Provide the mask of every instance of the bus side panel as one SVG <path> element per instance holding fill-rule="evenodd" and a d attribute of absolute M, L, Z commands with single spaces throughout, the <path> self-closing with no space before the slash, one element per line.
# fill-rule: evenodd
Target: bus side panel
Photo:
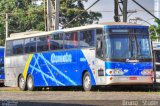
<path fill-rule="evenodd" d="M 78 51 L 76 50 L 70 50 L 72 51 L 50 52 L 42 53 L 38 53 L 34 55 L 33 56 L 30 64 L 28 70 L 28 74 L 32 74 L 34 79 L 34 85 L 37 86 L 72 86 L 81 85 L 81 76 L 82 72 L 83 71 L 79 70 L 78 57 Z"/>
<path fill-rule="evenodd" d="M 18 86 L 18 78 L 20 74 L 23 74 L 25 65 L 26 65 L 26 62 L 29 56 L 30 55 L 20 55 L 22 56 L 17 56 L 5 57 L 5 86 L 9 86 L 16 87 Z"/>
<path fill-rule="evenodd" d="M 69 51 L 54 52 L 38 53 L 33 55 L 33 56 L 28 69 L 28 74 L 32 74 L 32 75 L 34 79 L 34 85 L 37 86 L 75 86 L 82 85 L 82 74 L 84 70 L 85 70 L 89 71 L 91 76 L 93 86 L 94 84 L 95 86 L 95 81 L 87 59 L 84 55 L 84 53 L 80 50 L 67 50 Z"/>
<path fill-rule="evenodd" d="M 92 85 L 96 85 L 96 80 L 95 82 L 96 76 L 94 72 L 93 74 L 93 72 L 95 68 L 95 49 L 93 48 L 89 48 L 87 49 L 82 49 L 80 53 L 79 60 L 80 58 L 80 62 L 79 63 L 81 67 L 80 66 L 80 70 L 84 70 L 83 71 L 85 70 L 89 72 L 90 73 L 91 81 Z"/>

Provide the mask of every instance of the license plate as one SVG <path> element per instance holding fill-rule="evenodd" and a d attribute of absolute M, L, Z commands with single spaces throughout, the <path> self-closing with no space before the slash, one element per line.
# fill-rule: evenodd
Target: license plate
<path fill-rule="evenodd" d="M 129 77 L 130 80 L 137 80 L 137 77 Z"/>

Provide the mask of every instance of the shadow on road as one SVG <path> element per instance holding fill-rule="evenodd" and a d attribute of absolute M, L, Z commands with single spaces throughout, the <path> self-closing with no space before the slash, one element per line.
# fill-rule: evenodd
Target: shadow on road
<path fill-rule="evenodd" d="M 93 91 L 97 92 L 95 91 L 104 92 L 110 91 L 119 92 L 129 92 L 127 91 L 132 92 L 149 92 L 147 91 L 155 92 L 160 91 L 160 88 L 155 87 L 153 86 L 149 86 L 135 85 L 136 86 L 131 85 L 121 86 L 116 85 L 114 86 L 103 86 L 93 87 L 92 91 Z M 83 88 L 81 87 L 52 87 L 42 88 L 38 87 L 40 88 L 36 88 L 36 91 L 83 91 Z"/>
<path fill-rule="evenodd" d="M 0 106 L 2 105 L 3 106 L 117 106 L 117 105 L 121 106 L 122 102 L 122 100 L 113 100 L 115 101 L 111 100 L 82 100 L 84 101 L 80 100 L 58 100 L 54 101 L 56 100 L 50 101 L 30 101 L 32 100 L 28 101 L 19 101 L 7 100 L 3 100 L 5 101 L 0 101 Z"/>
<path fill-rule="evenodd" d="M 151 85 L 149 86 L 145 85 L 147 86 L 143 85 L 122 85 L 124 86 L 117 85 L 114 85 L 110 86 L 99 86 L 93 87 L 92 91 L 99 92 L 109 92 L 107 91 L 113 92 L 111 91 L 116 92 L 149 92 L 147 91 L 156 92 L 160 92 L 160 85 L 156 86 L 158 85 L 155 86 Z M 83 88 L 80 86 L 76 87 L 70 86 L 65 87 L 64 86 L 60 87 L 38 87 L 34 90 L 37 91 L 83 91 Z M 19 91 L 19 88 L 15 87 L 6 87 L 2 86 L 4 87 L 0 87 L 0 91 Z"/>

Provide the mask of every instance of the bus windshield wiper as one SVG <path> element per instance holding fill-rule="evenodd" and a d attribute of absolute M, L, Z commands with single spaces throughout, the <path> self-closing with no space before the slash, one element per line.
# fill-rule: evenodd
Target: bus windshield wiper
<path fill-rule="evenodd" d="M 130 55 L 130 59 L 132 59 L 136 58 L 135 54 L 134 53 L 134 48 L 135 40 L 134 42 L 135 38 L 134 39 L 133 35 L 129 35 L 129 47 Z"/>
<path fill-rule="evenodd" d="M 135 35 L 136 47 L 136 52 L 137 50 L 136 57 L 137 58 L 138 58 L 143 55 L 141 53 L 140 51 L 140 47 L 138 41 L 136 33 Z"/>

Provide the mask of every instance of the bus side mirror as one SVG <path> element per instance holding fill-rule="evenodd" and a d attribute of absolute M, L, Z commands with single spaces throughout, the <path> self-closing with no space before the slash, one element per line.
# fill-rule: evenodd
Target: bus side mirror
<path fill-rule="evenodd" d="M 96 55 L 101 58 L 103 57 L 103 52 L 102 45 L 103 45 L 101 40 L 97 40 L 97 44 L 96 48 L 97 46 L 96 51 Z"/>

